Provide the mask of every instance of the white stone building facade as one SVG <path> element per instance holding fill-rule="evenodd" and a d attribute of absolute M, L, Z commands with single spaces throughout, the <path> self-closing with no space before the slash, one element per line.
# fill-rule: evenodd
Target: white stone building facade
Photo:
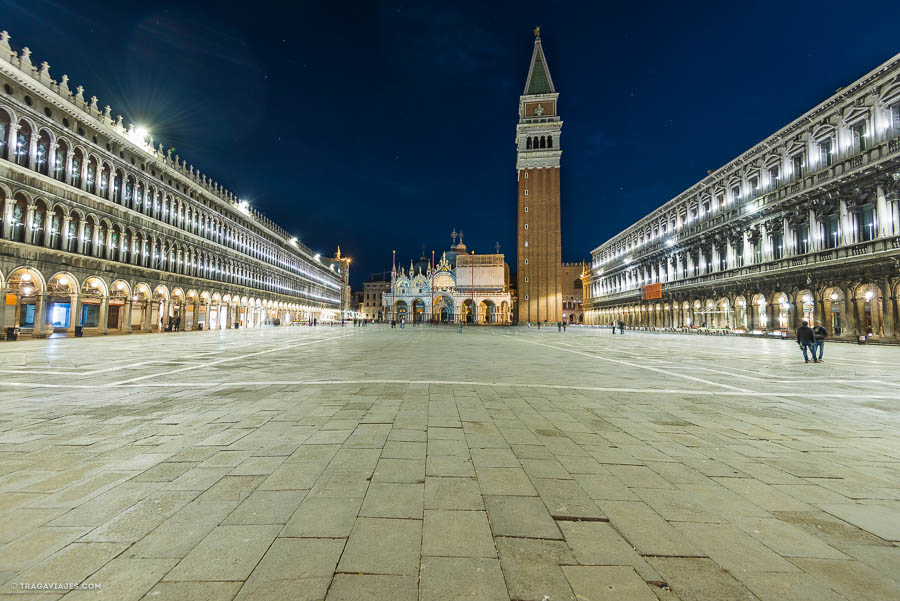
<path fill-rule="evenodd" d="M 0 337 L 12 326 L 39 338 L 51 333 L 73 333 L 78 326 L 88 333 L 154 331 L 178 323 L 181 329 L 229 328 L 326 319 L 338 315 L 347 262 L 320 257 L 283 229 L 176 155 L 154 147 L 152 136 L 100 106 L 95 96 L 86 101 L 82 87 L 70 90 L 67 75 L 55 81 L 46 62 L 36 68 L 26 47 L 14 53 L 5 31 L 0 36 L 0 277 Z"/>
<path fill-rule="evenodd" d="M 599 325 L 621 320 L 634 327 L 661 328 L 705 328 L 750 332 L 794 332 L 801 320 L 822 323 L 833 337 L 898 340 L 897 298 L 900 281 L 900 54 L 849 85 L 592 251 L 592 268 L 584 283 L 586 322 Z M 647 285 L 661 286 L 662 297 L 648 293 Z"/>

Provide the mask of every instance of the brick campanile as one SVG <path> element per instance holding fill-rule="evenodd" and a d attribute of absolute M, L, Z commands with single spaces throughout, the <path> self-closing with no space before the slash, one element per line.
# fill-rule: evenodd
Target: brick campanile
<path fill-rule="evenodd" d="M 519 101 L 519 123 L 517 127 L 518 225 L 517 262 L 518 322 L 559 321 L 562 314 L 562 302 L 560 284 L 561 258 L 560 187 L 560 140 L 562 124 L 557 112 L 558 97 L 546 61 L 538 29 L 536 29 L 533 53 L 524 92 Z"/>

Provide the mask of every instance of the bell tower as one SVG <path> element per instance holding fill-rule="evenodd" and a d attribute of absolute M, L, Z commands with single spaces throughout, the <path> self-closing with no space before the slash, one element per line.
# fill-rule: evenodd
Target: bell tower
<path fill-rule="evenodd" d="M 542 47 L 539 27 L 534 32 L 534 47 L 524 91 L 519 100 L 519 122 L 517 128 L 518 219 L 517 269 L 518 273 L 518 321 L 523 322 L 549 321 L 554 323 L 562 318 L 562 301 L 560 285 L 561 258 L 560 185 L 561 132 L 562 124 L 557 109 L 558 94 L 555 89 Z"/>

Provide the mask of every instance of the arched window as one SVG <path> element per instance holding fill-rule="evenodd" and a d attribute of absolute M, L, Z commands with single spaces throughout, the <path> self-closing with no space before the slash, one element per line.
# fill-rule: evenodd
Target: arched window
<path fill-rule="evenodd" d="M 47 215 L 46 206 L 40 201 L 35 207 L 32 219 L 31 231 L 29 234 L 29 242 L 34 245 L 43 246 L 44 235 Z"/>
<path fill-rule="evenodd" d="M 4 110 L 0 109 L 0 158 L 8 159 L 8 140 L 10 131 L 11 121 L 9 114 Z"/>
<path fill-rule="evenodd" d="M 53 171 L 53 177 L 60 181 L 65 181 L 66 171 L 65 172 L 68 155 L 68 145 L 63 141 L 58 141 L 57 147 L 55 153 Z"/>
<path fill-rule="evenodd" d="M 129 177 L 125 181 L 125 185 L 123 193 L 123 203 L 125 207 L 129 208 L 133 208 L 134 182 L 133 178 Z"/>
<path fill-rule="evenodd" d="M 549 148 L 553 148 L 553 141 L 552 136 L 548 136 L 547 139 L 547 147 Z"/>
<path fill-rule="evenodd" d="M 144 190 L 143 183 L 141 182 L 136 185 L 134 194 L 133 207 L 136 211 L 143 212 L 143 204 Z"/>
<path fill-rule="evenodd" d="M 82 184 L 82 166 L 84 162 L 84 158 L 81 149 L 76 149 L 73 155 L 70 177 L 71 185 L 77 188 L 81 188 Z"/>
<path fill-rule="evenodd" d="M 540 148 L 546 148 L 546 138 L 542 136 L 540 138 Z"/>
<path fill-rule="evenodd" d="M 60 231 L 64 222 L 62 210 L 57 206 L 53 213 L 49 223 L 50 231 L 50 247 L 59 250 L 65 250 L 64 245 L 64 232 Z"/>
<path fill-rule="evenodd" d="M 107 228 L 102 221 L 98 224 L 97 231 L 97 243 L 96 256 L 101 257 L 99 258 L 109 257 L 107 246 Z"/>
<path fill-rule="evenodd" d="M 19 165 L 25 167 L 30 167 L 30 156 L 29 156 L 32 132 L 30 127 L 26 121 L 21 121 L 16 137 L 15 162 Z"/>
<path fill-rule="evenodd" d="M 49 134 L 45 131 L 41 131 L 38 137 L 36 147 L 35 168 L 40 174 L 49 175 L 50 146 L 51 144 Z"/>
<path fill-rule="evenodd" d="M 114 172 L 112 182 L 113 189 L 112 190 L 112 200 L 118 204 L 122 204 L 122 172 L 118 170 Z"/>
<path fill-rule="evenodd" d="M 78 232 L 81 220 L 78 214 L 74 214 L 70 222 L 69 223 L 68 230 L 65 234 L 65 250 L 73 253 L 77 252 L 78 242 Z"/>
<path fill-rule="evenodd" d="M 27 206 L 25 200 L 21 198 L 17 198 L 13 207 L 12 214 L 12 219 L 10 225 L 10 239 L 17 242 L 25 242 L 25 229 L 26 225 L 25 223 L 27 211 Z"/>
<path fill-rule="evenodd" d="M 526 141 L 526 149 L 532 149 L 532 140 L 529 136 Z"/>
<path fill-rule="evenodd" d="M 107 256 L 110 260 L 117 261 L 119 260 L 119 255 L 120 233 L 118 226 L 114 226 L 112 232 L 110 236 L 110 245 L 108 251 Z"/>
<path fill-rule="evenodd" d="M 108 166 L 104 165 L 100 173 L 98 186 L 99 190 L 98 194 L 102 197 L 106 199 L 108 188 L 109 182 L 110 170 Z"/>
<path fill-rule="evenodd" d="M 99 174 L 98 165 L 95 158 L 92 157 L 89 161 L 86 172 L 86 180 L 85 182 L 87 191 L 93 194 L 97 194 L 97 181 Z"/>
<path fill-rule="evenodd" d="M 83 255 L 92 256 L 94 248 L 93 244 L 94 226 L 93 218 L 88 217 L 83 232 Z"/>

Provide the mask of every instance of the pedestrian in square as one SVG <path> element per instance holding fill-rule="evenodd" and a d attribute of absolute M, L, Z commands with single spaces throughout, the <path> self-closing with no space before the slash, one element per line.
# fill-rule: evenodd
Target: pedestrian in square
<path fill-rule="evenodd" d="M 814 340 L 813 355 L 818 362 L 823 362 L 823 355 L 825 340 L 827 337 L 827 331 L 820 323 L 815 323 L 813 330 L 815 341 Z"/>
<path fill-rule="evenodd" d="M 625 322 L 622 320 L 620 320 L 619 323 L 620 334 L 623 335 L 624 335 Z"/>
<path fill-rule="evenodd" d="M 561 332 L 562 330 L 562 323 L 563 322 L 559 321 L 557 323 L 558 328 L 558 332 Z"/>
<path fill-rule="evenodd" d="M 611 323 L 611 327 L 612 335 L 615 335 L 616 331 L 616 325 L 615 321 L 612 321 Z"/>
<path fill-rule="evenodd" d="M 815 340 L 815 336 L 813 330 L 809 327 L 808 322 L 804 320 L 797 331 L 797 342 L 802 350 L 805 362 L 808 363 L 809 359 L 807 351 L 811 351 L 812 353 L 813 362 L 817 363 L 814 346 Z"/>

